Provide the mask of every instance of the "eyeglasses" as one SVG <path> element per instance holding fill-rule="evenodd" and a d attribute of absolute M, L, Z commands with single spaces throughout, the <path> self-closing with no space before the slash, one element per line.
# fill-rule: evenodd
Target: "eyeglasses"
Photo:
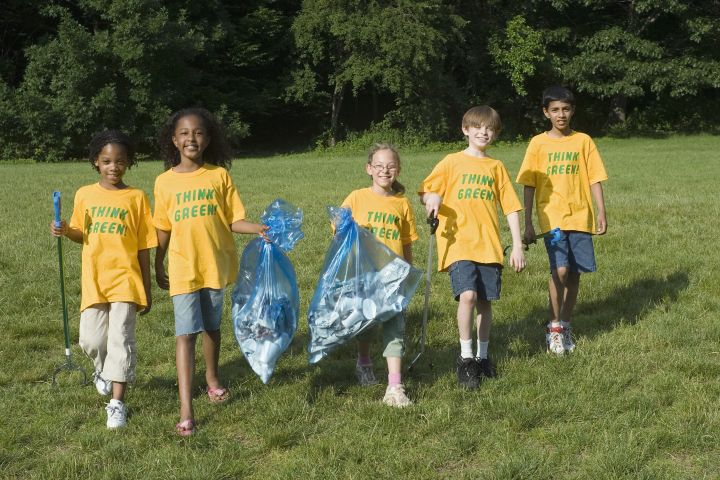
<path fill-rule="evenodd" d="M 386 170 L 390 172 L 397 172 L 399 167 L 398 165 L 394 164 L 393 164 L 386 165 L 374 164 L 369 165 L 373 168 L 375 172 L 381 172 L 385 170 Z"/>

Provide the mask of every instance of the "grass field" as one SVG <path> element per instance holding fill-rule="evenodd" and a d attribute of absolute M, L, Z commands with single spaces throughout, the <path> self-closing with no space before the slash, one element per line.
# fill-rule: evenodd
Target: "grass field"
<path fill-rule="evenodd" d="M 112 433 L 105 429 L 104 401 L 91 386 L 79 387 L 77 377 L 62 376 L 59 388 L 50 387 L 51 371 L 63 361 L 63 338 L 55 239 L 47 233 L 52 214 L 51 191 L 62 190 L 68 218 L 75 189 L 98 178 L 88 164 L 0 165 L 0 242 L 0 312 L 2 327 L 0 350 L 0 478 L 266 478 L 681 479 L 720 478 L 720 264 L 716 231 L 719 217 L 720 137 L 697 136 L 660 139 L 598 140 L 611 179 L 605 185 L 609 233 L 595 241 L 599 272 L 583 276 L 575 324 L 578 351 L 570 357 L 554 358 L 544 352 L 547 264 L 543 246 L 528 251 L 529 268 L 520 274 L 504 271 L 502 299 L 495 304 L 490 349 L 501 376 L 471 393 L 457 389 L 452 365 L 458 350 L 455 308 L 446 274 L 433 274 L 428 350 L 414 373 L 403 378 L 416 405 L 403 411 L 381 404 L 384 387 L 362 388 L 354 384 L 352 348 L 342 349 L 311 367 L 304 352 L 308 341 L 305 315 L 330 237 L 325 206 L 338 204 L 350 190 L 369 184 L 363 172 L 364 153 L 345 157 L 304 155 L 238 159 L 230 170 L 253 220 L 278 195 L 305 210 L 305 237 L 290 255 L 297 272 L 301 294 L 301 327 L 267 387 L 261 383 L 245 362 L 233 336 L 227 295 L 220 370 L 234 397 L 224 406 L 211 405 L 198 391 L 195 402 L 198 431 L 194 437 L 180 440 L 172 430 L 178 419 L 172 308 L 167 293 L 154 287 L 154 311 L 138 320 L 138 380 L 126 398 L 132 413 L 126 430 Z M 74 357 L 89 373 L 91 365 L 77 346 L 80 247 L 65 240 L 65 267 Z M 402 181 L 411 193 L 443 153 L 403 152 Z M 147 162 L 130 171 L 125 180 L 151 194 L 154 177 L 162 171 L 160 162 Z M 525 145 L 503 145 L 491 150 L 516 177 Z M 409 310 L 409 345 L 413 343 L 421 316 L 422 295 L 416 295 Z M 428 228 L 419 220 L 420 239 L 414 246 L 416 265 L 425 268 Z M 373 350 L 378 377 L 385 378 L 378 346 Z M 419 202 L 411 195 L 417 218 L 424 217 Z M 198 348 L 198 381 L 204 369 Z M 250 238 L 237 236 L 239 250 Z"/>

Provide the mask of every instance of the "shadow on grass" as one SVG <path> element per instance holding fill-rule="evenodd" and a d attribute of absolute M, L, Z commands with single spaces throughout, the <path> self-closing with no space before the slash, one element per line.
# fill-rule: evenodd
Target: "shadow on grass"
<path fill-rule="evenodd" d="M 577 338 L 591 339 L 597 335 L 613 329 L 620 324 L 632 325 L 641 320 L 651 311 L 659 308 L 668 309 L 677 299 L 680 293 L 689 287 L 689 279 L 686 271 L 677 271 L 663 277 L 637 279 L 632 284 L 617 287 L 608 297 L 588 303 L 579 302 L 575 311 L 575 326 L 574 331 Z M 515 322 L 495 324 L 492 328 L 491 337 L 491 354 L 496 361 L 507 358 L 545 354 L 544 327 L 549 316 L 546 308 L 535 308 L 523 318 Z M 454 370 L 459 348 L 455 342 L 449 345 L 426 347 L 425 352 L 420 358 L 410 374 L 415 380 L 424 383 L 433 383 L 440 376 Z M 407 338 L 415 339 L 419 337 L 422 319 L 419 314 L 409 318 L 408 325 Z M 408 354 L 405 361 L 409 362 L 415 355 L 417 350 L 414 340 L 408 343 Z"/>

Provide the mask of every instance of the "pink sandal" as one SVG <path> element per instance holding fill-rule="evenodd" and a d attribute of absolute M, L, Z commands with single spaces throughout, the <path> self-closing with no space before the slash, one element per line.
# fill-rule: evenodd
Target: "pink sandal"
<path fill-rule="evenodd" d="M 217 388 L 207 387 L 207 393 L 210 403 L 220 404 L 225 402 L 229 397 L 229 390 L 223 387 Z"/>
<path fill-rule="evenodd" d="M 190 419 L 179 422 L 176 426 L 176 432 L 179 436 L 186 437 L 194 434 L 195 430 L 194 428 L 195 426 L 194 421 Z"/>

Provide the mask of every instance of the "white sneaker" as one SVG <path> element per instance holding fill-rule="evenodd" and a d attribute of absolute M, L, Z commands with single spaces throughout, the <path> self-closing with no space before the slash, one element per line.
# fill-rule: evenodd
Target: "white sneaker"
<path fill-rule="evenodd" d="M 94 372 L 92 376 L 93 376 L 93 382 L 99 394 L 105 396 L 110 394 L 112 390 L 112 381 L 105 380 L 100 374 L 99 372 Z"/>
<path fill-rule="evenodd" d="M 565 349 L 563 345 L 563 326 L 552 327 L 548 325 L 546 334 L 546 338 L 547 348 L 548 352 L 553 353 L 559 356 L 565 354 Z"/>
<path fill-rule="evenodd" d="M 412 405 L 411 400 L 406 396 L 403 384 L 399 384 L 394 386 L 388 386 L 384 395 L 383 402 L 387 405 L 402 408 Z"/>
<path fill-rule="evenodd" d="M 107 421 L 106 425 L 108 429 L 115 429 L 125 427 L 127 422 L 127 410 L 123 402 L 116 400 L 112 400 L 106 405 Z"/>
<path fill-rule="evenodd" d="M 378 382 L 375 376 L 372 365 L 356 365 L 356 376 L 360 384 L 364 386 L 369 386 L 377 384 Z"/>
<path fill-rule="evenodd" d="M 568 353 L 572 353 L 575 349 L 575 346 L 572 335 L 572 328 L 568 326 L 563 327 L 562 340 L 564 350 Z"/>

